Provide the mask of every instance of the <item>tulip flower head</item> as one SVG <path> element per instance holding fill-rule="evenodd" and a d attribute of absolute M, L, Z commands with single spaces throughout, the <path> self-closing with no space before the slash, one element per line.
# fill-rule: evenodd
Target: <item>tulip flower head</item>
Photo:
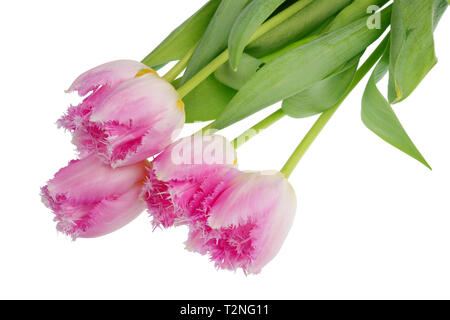
<path fill-rule="evenodd" d="M 270 261 L 274 258 L 279 251 L 292 225 L 296 209 L 296 198 L 294 190 L 283 175 L 277 172 L 247 173 L 240 172 L 212 199 L 200 205 L 197 211 L 205 214 L 194 216 L 190 224 L 190 232 L 187 246 L 189 250 L 203 254 L 208 254 L 218 268 L 233 270 L 240 268 L 246 273 L 257 274 Z"/>
<path fill-rule="evenodd" d="M 147 203 L 148 210 L 153 220 L 154 227 L 162 227 L 166 228 L 176 225 L 188 224 L 191 220 L 190 215 L 199 214 L 195 211 L 199 206 L 199 204 L 209 202 L 236 173 L 235 165 L 237 161 L 234 148 L 226 139 L 220 136 L 206 136 L 188 137 L 180 140 L 167 147 L 154 161 L 147 175 L 147 180 L 143 189 L 143 196 Z"/>
<path fill-rule="evenodd" d="M 145 203 L 140 197 L 141 188 L 145 178 L 146 170 L 146 161 L 125 167 L 114 169 L 100 161 L 93 154 L 81 160 L 72 160 L 68 166 L 60 170 L 48 184 L 41 189 L 42 202 L 53 211 L 57 225 L 57 230 L 70 236 L 74 239 L 79 238 L 90 238 L 102 236 L 121 228 L 139 215 L 145 208 Z"/>
<path fill-rule="evenodd" d="M 80 105 L 70 107 L 67 113 L 58 122 L 59 126 L 66 128 L 73 133 L 73 141 L 82 157 L 93 153 L 100 157 L 104 162 L 114 167 L 118 167 L 133 164 L 141 161 L 160 152 L 172 142 L 172 136 L 183 127 L 185 120 L 184 104 L 180 99 L 178 94 L 171 84 L 159 77 L 153 70 L 138 62 L 125 60 L 111 62 L 97 67 L 88 71 L 77 78 L 68 91 L 76 91 L 82 96 L 87 96 Z"/>

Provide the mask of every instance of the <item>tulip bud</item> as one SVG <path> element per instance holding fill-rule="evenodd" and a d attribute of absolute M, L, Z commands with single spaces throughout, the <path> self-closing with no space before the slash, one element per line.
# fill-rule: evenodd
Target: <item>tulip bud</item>
<path fill-rule="evenodd" d="M 224 190 L 205 206 L 200 206 L 198 210 L 204 212 L 203 220 L 199 220 L 197 224 L 192 224 L 187 245 L 189 250 L 209 255 L 218 268 L 233 270 L 241 267 L 246 273 L 259 273 L 264 266 L 274 258 L 279 251 L 292 225 L 296 209 L 296 199 L 295 192 L 286 179 L 281 173 L 240 173 L 232 180 Z"/>
<path fill-rule="evenodd" d="M 68 113 L 58 121 L 59 125 L 73 132 L 73 142 L 77 147 L 82 157 L 94 153 L 106 163 L 114 167 L 118 167 L 133 164 L 141 161 L 160 152 L 172 142 L 172 135 L 183 127 L 185 120 L 184 104 L 180 99 L 178 94 L 171 84 L 159 77 L 153 70 L 138 62 L 130 61 L 115 61 L 97 67 L 85 73 L 75 80 L 69 91 L 76 91 L 83 96 L 91 92 L 80 105 L 69 108 Z"/>
<path fill-rule="evenodd" d="M 200 203 L 207 201 L 215 195 L 236 173 L 234 166 L 237 162 L 234 148 L 226 139 L 220 136 L 195 136 L 182 139 L 167 147 L 154 161 L 151 168 L 148 172 L 146 184 L 143 189 L 143 196 L 147 203 L 148 210 L 153 220 L 154 227 L 169 227 L 176 225 L 186 224 L 194 220 L 191 216 L 203 213 L 196 211 Z"/>
<path fill-rule="evenodd" d="M 68 166 L 60 170 L 48 184 L 41 189 L 42 202 L 53 211 L 57 225 L 57 230 L 70 236 L 74 239 L 79 238 L 92 238 L 102 236 L 115 231 L 133 220 L 145 209 L 145 202 L 139 198 L 146 171 L 146 163 L 142 162 L 122 168 L 114 169 L 98 160 L 95 156 L 91 155 L 81 160 L 72 160 Z"/>

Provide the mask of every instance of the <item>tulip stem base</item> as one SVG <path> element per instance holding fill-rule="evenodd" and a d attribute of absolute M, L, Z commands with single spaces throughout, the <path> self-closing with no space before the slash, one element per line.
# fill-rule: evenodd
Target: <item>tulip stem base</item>
<path fill-rule="evenodd" d="M 353 90 L 375 65 L 379 60 L 385 51 L 390 39 L 390 34 L 388 34 L 378 47 L 358 70 L 352 83 L 343 97 L 336 104 L 336 105 L 324 112 L 322 114 L 300 143 L 294 152 L 281 170 L 281 171 L 288 179 L 309 148 L 318 136 L 335 113 L 339 107 Z"/>

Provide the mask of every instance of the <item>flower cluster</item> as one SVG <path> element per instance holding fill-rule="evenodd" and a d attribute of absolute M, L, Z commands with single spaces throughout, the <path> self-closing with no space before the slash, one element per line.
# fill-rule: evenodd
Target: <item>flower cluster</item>
<path fill-rule="evenodd" d="M 85 98 L 79 105 L 70 107 L 57 125 L 70 132 L 79 157 L 57 173 L 41 191 L 43 203 L 53 211 L 58 230 L 76 239 L 102 236 L 123 227 L 147 208 L 154 228 L 186 227 L 189 231 L 186 245 L 188 250 L 209 256 L 218 269 L 242 269 L 246 274 L 259 272 L 279 251 L 292 225 L 296 209 L 296 197 L 288 179 L 308 149 L 349 94 L 375 66 L 363 95 L 361 117 L 366 126 L 385 141 L 431 168 L 404 129 L 391 106 L 408 98 L 436 63 L 433 33 L 449 4 L 449 0 L 419 1 L 360 0 L 350 1 L 307 0 L 285 1 L 253 0 L 249 1 L 210 1 L 155 48 L 142 62 L 124 60 L 107 63 L 86 72 L 77 78 L 68 90 Z M 279 172 L 244 172 L 238 169 L 235 149 L 252 136 L 245 133 L 231 143 L 221 136 L 204 134 L 207 130 L 222 130 L 278 102 L 282 102 L 281 108 L 254 126 L 252 130 L 259 132 L 285 116 L 299 119 L 321 114 Z M 175 140 L 185 123 L 212 121 L 200 134 Z M 388 96 L 384 97 L 376 85 L 389 73 Z M 153 70 L 175 61 L 174 65 L 162 78 Z M 363 54 L 385 34 L 384 38 L 366 59 Z"/>
<path fill-rule="evenodd" d="M 147 208 L 154 227 L 166 228 L 184 225 L 190 229 L 186 245 L 189 250 L 209 256 L 218 268 L 232 270 L 240 268 L 246 273 L 258 273 L 278 252 L 291 227 L 296 209 L 295 193 L 285 177 L 280 172 L 243 172 L 238 170 L 235 147 L 223 137 L 216 135 L 196 135 L 173 142 L 172 139 L 185 122 L 183 104 L 175 89 L 151 69 L 135 61 L 116 61 L 99 66 L 83 74 L 74 82 L 69 91 L 76 91 L 85 98 L 80 105 L 70 107 L 66 114 L 58 121 L 58 125 L 70 131 L 80 159 L 71 161 L 68 166 L 62 169 L 41 189 L 42 199 L 45 205 L 53 211 L 58 230 L 74 238 L 91 238 L 106 235 L 126 225 Z"/>

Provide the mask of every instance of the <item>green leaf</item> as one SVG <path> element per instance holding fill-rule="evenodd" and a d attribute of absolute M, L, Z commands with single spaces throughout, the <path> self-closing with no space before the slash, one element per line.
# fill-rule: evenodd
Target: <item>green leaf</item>
<path fill-rule="evenodd" d="M 433 31 L 436 29 L 440 21 L 440 20 L 447 9 L 449 4 L 448 1 L 449 0 L 435 0 L 435 7 L 433 21 Z"/>
<path fill-rule="evenodd" d="M 385 53 L 376 67 L 368 83 L 363 96 L 362 103 L 362 121 L 368 128 L 385 141 L 412 157 L 431 169 L 431 168 L 422 155 L 418 150 L 406 132 L 389 103 L 377 88 L 377 84 L 387 73 L 389 66 L 389 45 Z"/>
<path fill-rule="evenodd" d="M 361 56 L 359 55 L 348 62 L 341 68 L 328 77 L 314 84 L 305 90 L 283 101 L 282 108 L 285 113 L 290 116 L 296 118 L 303 118 L 319 114 L 333 107 L 345 94 L 353 81 L 358 65 Z"/>
<path fill-rule="evenodd" d="M 304 90 L 315 83 L 323 79 L 336 70 L 345 63 L 362 52 L 382 34 L 389 23 L 389 9 L 381 14 L 382 29 L 369 29 L 366 25 L 366 17 L 334 32 L 329 33 L 307 44 L 291 50 L 281 55 L 260 69 L 240 90 L 214 124 L 214 128 L 221 129 L 247 117 L 262 109 L 279 101 L 290 97 Z"/>
<path fill-rule="evenodd" d="M 251 38 L 258 28 L 285 0 L 253 0 L 239 16 L 234 25 L 230 34 L 228 45 L 230 56 L 230 63 L 233 69 L 237 69 L 246 46 Z"/>
<path fill-rule="evenodd" d="M 207 28 L 195 52 L 188 65 L 182 80 L 182 84 L 183 84 L 190 79 L 217 56 L 227 48 L 229 35 L 236 19 L 248 3 L 250 0 L 222 0 L 219 6 Z"/>
<path fill-rule="evenodd" d="M 369 14 L 372 14 L 372 12 L 368 12 L 368 8 L 371 6 L 376 6 L 381 7 L 390 0 L 354 0 L 352 3 L 342 10 L 330 24 L 326 29 L 325 32 L 333 31 L 340 28 Z"/>
<path fill-rule="evenodd" d="M 334 15 L 351 2 L 353 0 L 315 0 L 313 1 L 309 0 L 310 4 L 272 30 L 268 32 L 253 42 L 247 47 L 246 52 L 254 56 L 259 58 L 278 50 L 289 44 L 299 40 L 307 35 L 322 24 L 327 18 Z"/>
<path fill-rule="evenodd" d="M 227 63 L 221 66 L 214 74 L 217 80 L 230 87 L 238 90 L 255 74 L 264 62 L 249 55 L 245 54 L 242 57 L 241 63 L 239 65 L 239 69 L 236 71 L 231 68 L 230 64 Z"/>
<path fill-rule="evenodd" d="M 411 94 L 437 62 L 433 34 L 435 25 L 436 17 L 442 15 L 448 4 L 443 0 L 395 0 L 393 6 L 391 28 L 391 49 L 390 56 L 391 58 L 389 72 L 389 87 L 388 98 L 391 103 L 397 103 L 405 99 Z"/>
<path fill-rule="evenodd" d="M 188 51 L 194 47 L 200 40 L 206 29 L 214 13 L 219 5 L 221 0 L 211 0 L 195 14 L 176 29 L 155 49 L 142 61 L 145 65 L 152 67 L 168 63 L 169 62 L 179 60 L 186 55 Z"/>
<path fill-rule="evenodd" d="M 295 3 L 299 1 L 300 0 L 285 0 L 285 2 L 276 9 L 268 19 L 270 19 L 272 18 L 279 13 L 283 11 Z"/>
<path fill-rule="evenodd" d="M 186 119 L 186 123 L 215 120 L 231 100 L 237 91 L 224 85 L 215 79 L 214 76 L 210 76 L 205 80 L 185 97 L 182 99 L 185 105 Z M 177 88 L 179 87 L 181 78 L 179 78 L 172 84 Z"/>
<path fill-rule="evenodd" d="M 260 58 L 264 63 L 268 63 L 274 60 L 280 56 L 281 55 L 291 50 L 307 44 L 315 40 L 321 36 L 322 36 L 325 29 L 334 18 L 335 17 L 330 17 L 320 26 L 317 28 L 306 37 L 305 37 L 300 40 L 286 46 L 279 50 L 272 53 L 261 58 Z"/>

